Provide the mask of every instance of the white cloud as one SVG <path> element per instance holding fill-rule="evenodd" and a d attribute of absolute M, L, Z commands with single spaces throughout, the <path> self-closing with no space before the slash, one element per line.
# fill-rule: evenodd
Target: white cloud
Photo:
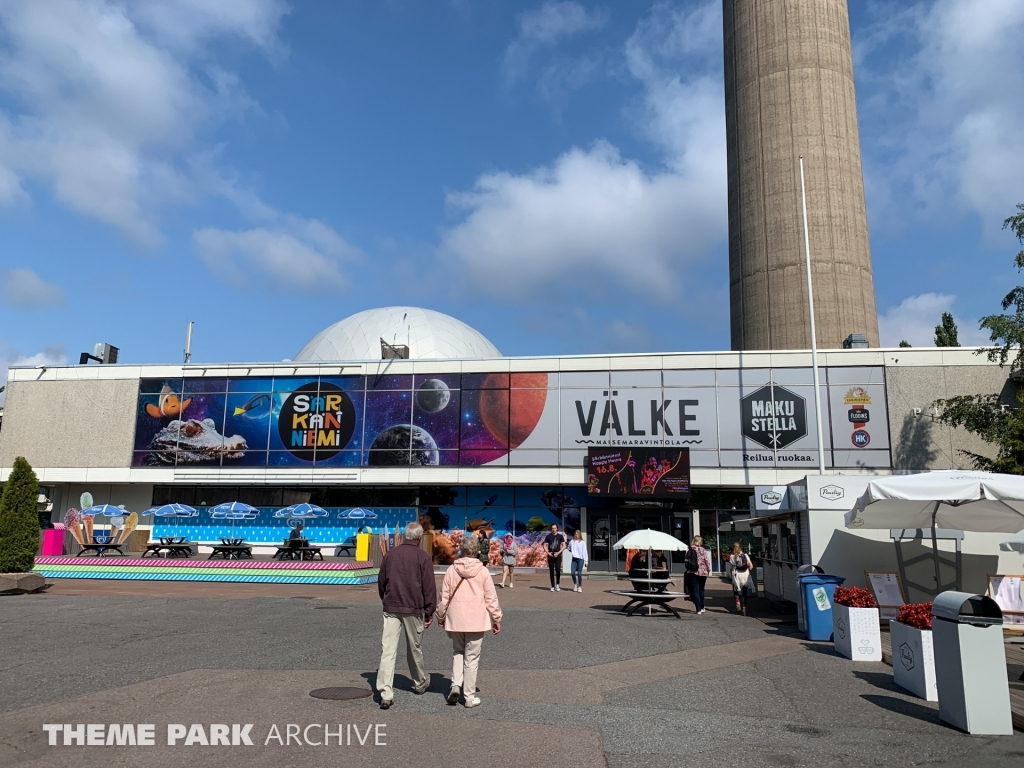
<path fill-rule="evenodd" d="M 17 307 L 39 307 L 64 305 L 66 301 L 63 289 L 58 285 L 47 282 L 30 269 L 24 268 L 0 269 L 0 287 L 7 302 L 11 305 Z"/>
<path fill-rule="evenodd" d="M 521 174 L 498 172 L 481 176 L 471 191 L 449 194 L 449 202 L 464 214 L 463 221 L 442 234 L 442 249 L 461 263 L 463 273 L 482 291 L 513 300 L 556 288 L 562 278 L 667 298 L 675 292 L 685 264 L 702 257 L 726 234 L 726 174 L 724 115 L 720 52 L 713 41 L 721 35 L 720 5 L 713 1 L 683 11 L 659 5 L 639 26 L 624 48 L 628 71 L 642 84 L 643 102 L 632 119 L 663 153 L 663 168 L 648 170 L 604 140 L 587 149 L 571 148 L 552 163 Z M 681 69 L 691 73 L 684 79 L 678 74 Z"/>
<path fill-rule="evenodd" d="M 958 327 L 959 342 L 964 346 L 982 345 L 988 342 L 988 336 L 977 329 L 977 323 L 964 320 L 951 311 L 957 297 L 949 294 L 927 293 L 905 298 L 899 305 L 891 308 L 884 314 L 879 315 L 879 326 L 880 340 L 883 347 L 897 347 L 903 339 L 915 347 L 934 346 L 935 327 L 940 323 L 943 312 L 951 312 Z"/>
<path fill-rule="evenodd" d="M 68 364 L 68 355 L 66 349 L 63 345 L 54 345 L 46 348 L 42 351 L 28 356 L 21 355 L 0 339 L 0 386 L 6 386 L 9 368 L 13 366 L 62 366 Z M 0 394 L 0 405 L 6 398 L 6 391 Z"/>
<path fill-rule="evenodd" d="M 602 28 L 608 20 L 608 13 L 601 9 L 589 11 L 577 1 L 548 2 L 539 8 L 519 15 L 519 34 L 506 48 L 503 65 L 506 78 L 511 82 L 524 76 L 534 53 L 540 48 L 554 46 L 563 40 L 578 34 Z M 581 73 L 578 64 L 570 67 L 570 72 L 575 71 L 575 78 L 579 77 Z M 546 75 L 550 79 L 556 75 L 555 71 L 551 70 Z"/>
<path fill-rule="evenodd" d="M 260 227 L 242 231 L 207 228 L 195 231 L 192 236 L 193 246 L 198 255 L 214 273 L 241 287 L 248 288 L 256 284 L 265 285 L 273 290 L 297 290 L 323 292 L 345 288 L 348 283 L 340 269 L 341 264 L 358 256 L 359 252 L 350 246 L 332 229 L 317 221 L 291 218 L 287 231 Z"/>
<path fill-rule="evenodd" d="M 216 66 L 216 44 L 227 38 L 242 38 L 265 49 L 276 50 L 276 27 L 285 7 L 277 0 L 174 0 L 126 5 L 105 0 L 55 0 L 44 3 L 3 3 L 0 8 L 0 90 L 10 97 L 0 116 L 0 204 L 26 198 L 25 181 L 41 180 L 50 185 L 59 201 L 76 211 L 111 225 L 135 242 L 148 247 L 161 242 L 158 217 L 160 206 L 172 201 L 192 201 L 198 192 L 188 170 L 198 135 L 230 116 L 241 114 L 253 104 L 239 87 L 237 77 Z"/>
<path fill-rule="evenodd" d="M 948 218 L 952 201 L 963 211 L 975 211 L 988 229 L 995 230 L 1021 197 L 1020 180 L 1024 173 L 1024 75 L 1024 4 L 1017 0 L 938 0 L 930 4 L 918 3 L 908 8 L 900 2 L 879 6 L 879 23 L 857 38 L 858 80 L 865 97 L 861 116 L 872 207 L 889 226 L 908 215 Z"/>

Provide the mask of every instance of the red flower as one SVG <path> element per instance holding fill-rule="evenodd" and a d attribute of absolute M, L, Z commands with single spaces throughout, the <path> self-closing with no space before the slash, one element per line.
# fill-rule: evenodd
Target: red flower
<path fill-rule="evenodd" d="M 866 589 L 854 586 L 848 588 L 839 586 L 835 589 L 834 596 L 834 603 L 853 608 L 877 608 L 877 603 L 871 592 Z"/>
<path fill-rule="evenodd" d="M 900 623 L 922 630 L 932 630 L 932 602 L 927 603 L 906 604 L 901 607 L 895 620 Z"/>

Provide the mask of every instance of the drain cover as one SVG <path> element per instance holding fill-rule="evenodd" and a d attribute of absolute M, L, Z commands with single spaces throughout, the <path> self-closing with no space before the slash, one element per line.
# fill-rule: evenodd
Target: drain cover
<path fill-rule="evenodd" d="M 333 700 L 349 700 L 370 697 L 373 691 L 365 688 L 351 687 L 328 687 L 311 691 L 309 695 L 318 699 Z"/>

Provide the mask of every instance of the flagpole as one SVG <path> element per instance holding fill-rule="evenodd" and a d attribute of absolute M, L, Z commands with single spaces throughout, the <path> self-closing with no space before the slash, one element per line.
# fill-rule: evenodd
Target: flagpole
<path fill-rule="evenodd" d="M 812 276 L 809 243 L 809 236 L 804 175 L 803 156 L 799 155 L 799 160 L 803 221 L 803 227 L 809 315 L 810 321 L 810 335 L 816 418 L 818 453 L 818 470 L 821 475 L 825 475 L 825 462 L 819 376 L 812 285 Z"/>

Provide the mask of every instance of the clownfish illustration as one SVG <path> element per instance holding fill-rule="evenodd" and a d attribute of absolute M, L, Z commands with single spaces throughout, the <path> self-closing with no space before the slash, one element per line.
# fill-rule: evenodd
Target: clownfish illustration
<path fill-rule="evenodd" d="M 191 398 L 183 401 L 177 395 L 173 393 L 168 385 L 164 385 L 159 394 L 158 404 L 154 404 L 150 403 L 146 405 L 146 412 L 154 418 L 161 418 L 165 417 L 176 418 L 186 409 L 191 402 Z"/>

